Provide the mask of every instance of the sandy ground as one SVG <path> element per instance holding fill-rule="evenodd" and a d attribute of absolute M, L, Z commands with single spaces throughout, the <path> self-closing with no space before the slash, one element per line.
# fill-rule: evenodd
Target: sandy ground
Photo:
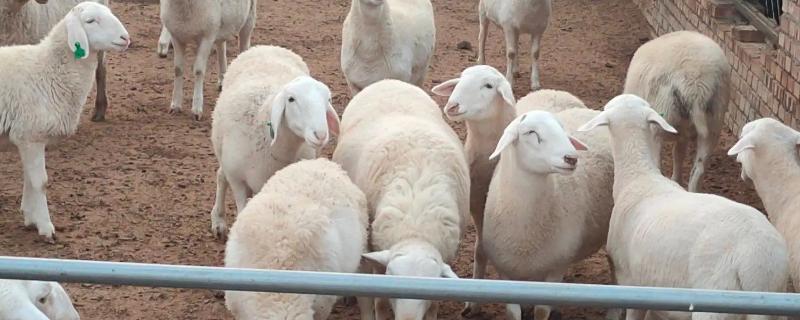
<path fill-rule="evenodd" d="M 209 215 L 215 190 L 214 175 L 217 164 L 211 149 L 209 116 L 216 99 L 216 63 L 209 63 L 211 73 L 206 80 L 205 120 L 196 123 L 189 118 L 191 80 L 187 81 L 187 94 L 183 114 L 167 115 L 172 83 L 172 59 L 157 59 L 155 48 L 160 27 L 157 0 L 115 0 L 111 6 L 130 31 L 134 44 L 126 53 L 109 55 L 109 96 L 111 100 L 107 123 L 90 123 L 88 107 L 77 135 L 47 149 L 47 164 L 50 181 L 48 192 L 51 214 L 58 231 L 59 241 L 55 246 L 38 241 L 36 232 L 23 229 L 19 209 L 22 187 L 20 162 L 16 152 L 0 153 L 0 254 L 5 255 L 216 266 L 222 265 L 224 244 L 211 237 Z M 541 60 L 543 86 L 571 91 L 597 109 L 621 90 L 627 64 L 636 48 L 647 39 L 647 28 L 637 8 L 629 0 L 557 0 L 554 5 L 554 14 L 544 39 Z M 261 1 L 253 43 L 287 46 L 305 58 L 315 76 L 333 88 L 335 107 L 341 112 L 349 98 L 339 63 L 341 26 L 349 5 L 349 0 L 326 1 L 327 6 L 311 0 Z M 209 291 L 69 284 L 67 288 L 84 319 L 231 319 L 222 302 Z M 457 49 L 459 41 L 477 42 L 477 0 L 435 0 L 438 44 L 425 88 L 456 76 L 462 69 L 475 63 L 476 51 Z M 728 131 L 713 157 L 704 182 L 707 190 L 763 209 L 754 191 L 738 181 L 738 165 L 722 151 L 733 143 Z M 566 282 L 606 283 L 610 280 L 604 257 L 599 254 L 573 267 Z M 491 27 L 486 62 L 504 70 L 502 35 L 498 28 Z M 474 229 L 470 229 L 454 267 L 459 276 L 470 278 Z M 521 68 L 523 72 L 514 88 L 518 97 L 526 94 L 529 86 L 529 39 L 523 36 Z M 564 319 L 600 319 L 605 311 L 593 309 L 565 308 Z M 446 302 L 439 313 L 443 319 L 457 319 L 462 303 Z M 338 307 L 331 319 L 357 319 L 357 307 Z M 502 305 L 490 305 L 485 310 L 486 319 L 503 318 Z M 236 56 L 236 45 L 228 45 L 230 59 Z M 453 125 L 463 138 L 463 125 Z"/>

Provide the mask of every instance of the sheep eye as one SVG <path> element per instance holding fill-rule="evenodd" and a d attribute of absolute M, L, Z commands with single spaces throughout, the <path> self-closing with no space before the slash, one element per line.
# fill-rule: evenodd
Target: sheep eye
<path fill-rule="evenodd" d="M 295 102 L 295 98 L 293 97 L 289 97 L 288 101 L 291 103 Z"/>
<path fill-rule="evenodd" d="M 536 131 L 535 130 L 531 130 L 527 132 L 526 131 L 525 135 L 529 135 L 534 134 L 536 135 L 537 141 L 539 143 L 543 142 L 542 141 L 540 137 Z"/>
<path fill-rule="evenodd" d="M 484 87 L 488 89 L 493 89 L 493 85 L 491 84 L 486 84 Z"/>
<path fill-rule="evenodd" d="M 46 297 L 40 297 L 42 298 L 38 298 L 40 299 L 38 300 L 40 304 L 45 304 L 46 302 Z"/>
<path fill-rule="evenodd" d="M 85 22 L 90 24 L 92 23 L 94 23 L 97 21 L 93 18 L 88 20 Z"/>

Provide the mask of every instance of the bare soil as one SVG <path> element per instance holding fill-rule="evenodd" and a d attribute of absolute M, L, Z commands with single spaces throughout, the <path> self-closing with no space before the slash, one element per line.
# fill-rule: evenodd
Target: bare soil
<path fill-rule="evenodd" d="M 24 230 L 19 209 L 22 188 L 21 163 L 15 151 L 0 154 L 0 255 L 195 265 L 221 266 L 225 244 L 212 238 L 209 215 L 214 200 L 216 160 L 211 149 L 209 120 L 216 98 L 216 65 L 211 58 L 205 86 L 206 100 L 204 121 L 194 122 L 190 116 L 191 78 L 187 83 L 183 114 L 167 115 L 172 85 L 172 51 L 169 59 L 158 59 L 155 50 L 160 28 L 157 0 L 114 0 L 111 6 L 132 34 L 133 47 L 124 54 L 109 54 L 109 90 L 110 106 L 107 122 L 93 123 L 87 106 L 77 135 L 47 149 L 47 165 L 50 181 L 47 191 L 51 215 L 57 228 L 58 243 L 53 245 L 40 242 L 35 231 Z M 648 38 L 647 26 L 637 7 L 629 0 L 554 0 L 554 13 L 542 44 L 541 70 L 543 86 L 572 92 L 596 109 L 621 91 L 626 68 L 635 49 Z M 350 98 L 339 65 L 341 26 L 349 6 L 349 0 L 315 1 L 308 0 L 280 1 L 261 0 L 253 44 L 282 45 L 299 53 L 308 63 L 313 75 L 333 88 L 335 108 L 341 112 Z M 83 319 L 231 319 L 222 300 L 205 290 L 66 284 Z M 434 0 L 437 29 L 437 49 L 424 89 L 457 76 L 462 69 L 476 63 L 477 0 Z M 705 190 L 763 209 L 754 191 L 738 180 L 738 165 L 723 153 L 734 141 L 727 131 L 710 163 L 704 182 Z M 602 252 L 572 267 L 566 282 L 609 283 L 608 267 Z M 504 71 L 503 38 L 499 28 L 491 27 L 486 62 Z M 518 98 L 529 91 L 529 37 L 524 37 L 520 48 L 522 74 L 514 86 Z M 459 276 L 470 278 L 474 229 L 470 229 L 454 267 Z M 600 309 L 564 308 L 563 319 L 600 319 L 605 311 Z M 462 303 L 447 301 L 439 311 L 443 319 L 458 319 Z M 339 306 L 331 319 L 358 319 L 357 307 Z M 485 319 L 503 318 L 502 305 L 487 305 Z M 471 41 L 474 49 L 458 49 L 461 41 Z M 229 60 L 236 56 L 236 45 L 230 44 Z M 453 124 L 461 136 L 465 135 L 463 125 Z"/>

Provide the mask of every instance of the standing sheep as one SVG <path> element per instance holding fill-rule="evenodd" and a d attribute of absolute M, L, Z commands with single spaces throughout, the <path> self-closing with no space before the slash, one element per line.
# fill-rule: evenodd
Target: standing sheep
<path fill-rule="evenodd" d="M 600 249 L 605 242 L 613 204 L 611 190 L 613 178 L 613 162 L 606 132 L 591 135 L 575 132 L 577 127 L 594 117 L 599 112 L 585 108 L 567 109 L 557 114 L 536 110 L 523 113 L 519 101 L 517 108 L 519 116 L 509 124 L 490 159 L 501 157 L 489 189 L 484 220 L 483 247 L 485 256 L 503 278 L 515 280 L 561 282 L 570 265 L 586 258 Z M 549 319 L 552 308 L 548 306 L 535 306 L 534 319 Z M 520 305 L 507 305 L 508 316 L 513 319 L 521 319 Z M 468 315 L 479 312 L 479 304 L 469 303 L 464 313 Z M 486 263 L 486 259 L 474 262 L 481 275 L 485 273 Z M 580 156 L 580 163 L 576 149 L 585 151 Z M 589 142 L 589 151 L 581 140 Z"/>
<path fill-rule="evenodd" d="M 359 268 L 361 256 L 366 251 L 368 219 L 365 194 L 355 186 L 340 166 L 326 159 L 300 161 L 277 172 L 247 205 L 232 226 L 230 239 L 227 243 L 225 253 L 225 267 L 355 273 Z M 327 319 L 336 301 L 335 296 L 227 291 L 225 304 L 238 320 L 262 319 L 295 319 L 320 320 Z"/>
<path fill-rule="evenodd" d="M 79 320 L 80 316 L 74 307 L 70 298 L 62 286 L 55 282 L 32 281 L 16 280 L 6 280 L 0 279 L 0 319 L 7 320 Z"/>
<path fill-rule="evenodd" d="M 461 74 L 459 78 L 448 80 L 432 89 L 433 93 L 442 96 L 449 96 L 447 104 L 443 107 L 446 117 L 453 121 L 465 121 L 467 133 L 464 145 L 466 158 L 470 171 L 470 208 L 476 232 L 474 255 L 474 261 L 485 261 L 482 245 L 483 219 L 486 198 L 497 161 L 489 159 L 506 126 L 515 118 L 515 99 L 510 85 L 500 72 L 491 66 L 479 65 L 466 68 Z M 480 264 L 474 263 L 473 276 L 477 278 L 484 278 L 484 269 L 478 268 Z"/>
<path fill-rule="evenodd" d="M 41 41 L 60 20 L 76 5 L 86 0 L 59 0 L 55 1 L 41 0 L 36 0 L 37 5 L 28 0 L 2 0 L 0 4 L 0 46 L 35 44 Z M 106 67 L 104 61 L 104 53 L 100 50 L 97 54 L 98 65 L 95 73 L 96 89 L 95 110 L 91 120 L 95 122 L 104 121 L 108 103 L 106 88 Z M 91 0 L 107 6 L 109 0 Z"/>
<path fill-rule="evenodd" d="M 756 190 L 761 198 L 771 221 L 787 242 L 790 258 L 790 272 L 794 289 L 800 293 L 800 233 L 800 217 L 795 213 L 800 206 L 800 172 L 798 148 L 800 144 L 800 133 L 776 120 L 771 118 L 764 118 L 747 123 L 742 129 L 739 141 L 728 151 L 728 155 L 736 155 L 742 167 L 741 174 L 742 179 L 752 181 Z"/>
<path fill-rule="evenodd" d="M 92 2 L 84 2 L 75 6 L 51 31 L 41 42 L 35 45 L 0 47 L 0 79 L 0 135 L 0 147 L 9 142 L 17 147 L 22 160 L 24 181 L 21 210 L 25 218 L 23 223 L 27 226 L 36 226 L 40 235 L 50 242 L 54 241 L 55 229 L 50 219 L 45 190 L 48 178 L 45 167 L 45 146 L 76 132 L 81 112 L 92 86 L 92 78 L 98 67 L 97 53 L 104 50 L 125 51 L 130 44 L 129 36 L 124 26 L 105 5 Z"/>
<path fill-rule="evenodd" d="M 519 65 L 518 44 L 520 34 L 531 34 L 531 58 L 532 62 L 531 75 L 531 90 L 535 91 L 541 88 L 538 62 L 539 58 L 541 38 L 547 28 L 551 11 L 551 0 L 480 0 L 479 7 L 479 22 L 480 26 L 479 35 L 478 64 L 485 64 L 485 48 L 489 25 L 489 21 L 502 28 L 505 37 L 507 64 L 506 77 L 513 87 L 514 76 L 518 74 Z"/>
<path fill-rule="evenodd" d="M 331 104 L 331 93 L 326 85 L 310 77 L 308 68 L 302 58 L 290 50 L 273 46 L 256 46 L 242 53 L 232 62 L 230 70 L 224 81 L 226 90 L 221 93 L 213 113 L 211 139 L 218 162 L 216 199 L 211 215 L 213 233 L 222 239 L 227 231 L 224 215 L 225 196 L 228 186 L 232 189 L 238 212 L 242 211 L 247 199 L 259 190 L 276 171 L 300 159 L 314 158 L 319 150 L 327 144 L 331 134 L 338 134 L 339 118 Z"/>
<path fill-rule="evenodd" d="M 688 151 L 689 140 L 696 136 L 697 150 L 688 184 L 688 192 L 698 192 L 701 178 L 705 170 L 705 164 L 716 146 L 722 129 L 724 116 L 728 108 L 730 77 L 730 66 L 723 51 L 715 41 L 702 34 L 692 31 L 677 31 L 659 37 L 644 44 L 634 53 L 626 78 L 624 92 L 642 97 L 679 132 L 673 150 L 673 169 L 672 180 L 680 182 L 682 178 L 683 161 Z M 673 138 L 669 135 L 661 135 L 662 138 Z M 660 145 L 658 153 L 654 155 L 660 159 Z"/>
<path fill-rule="evenodd" d="M 374 272 L 392 275 L 458 278 L 447 263 L 455 257 L 469 212 L 469 172 L 459 137 L 442 118 L 441 112 L 433 100 L 418 87 L 396 80 L 382 80 L 368 87 L 353 98 L 342 115 L 342 133 L 333 156 L 367 196 L 369 212 L 372 219 L 371 252 L 363 256 L 375 266 Z M 405 299 L 391 299 L 391 305 L 396 319 L 436 319 L 438 306 L 430 301 Z M 385 299 L 378 299 L 377 319 L 385 319 L 389 316 Z"/>
<path fill-rule="evenodd" d="M 207 62 L 213 46 L 216 46 L 219 69 L 219 79 L 218 86 L 221 90 L 227 65 L 226 48 L 226 41 L 231 40 L 238 34 L 239 40 L 239 49 L 242 53 L 250 47 L 250 37 L 255 25 L 257 0 L 160 0 L 160 16 L 162 24 L 166 31 L 160 38 L 169 38 L 175 51 L 174 56 L 175 74 L 170 113 L 179 112 L 182 106 L 183 96 L 183 79 L 185 51 L 189 43 L 197 43 L 196 57 L 194 63 L 194 86 L 192 104 L 194 119 L 199 121 L 202 117 L 203 111 L 203 88 Z"/>
<path fill-rule="evenodd" d="M 341 55 L 341 67 L 353 96 L 372 83 L 385 79 L 396 79 L 422 87 L 435 45 L 435 29 L 433 9 L 430 0 L 352 0 L 350 10 L 344 22 Z"/>
<path fill-rule="evenodd" d="M 609 128 L 614 162 L 613 209 L 606 248 L 611 260 L 612 273 L 619 285 L 773 292 L 784 292 L 788 276 L 788 259 L 786 243 L 765 217 L 757 209 L 714 195 L 688 192 L 675 182 L 662 175 L 653 152 L 657 145 L 654 136 L 655 130 L 677 133 L 646 101 L 635 95 L 624 94 L 611 99 L 601 113 L 581 127 L 578 131 L 590 131 L 603 125 Z M 651 316 L 659 315 L 674 319 L 746 319 L 743 315 L 650 311 Z M 646 319 L 647 310 L 628 310 L 627 319 Z M 764 316 L 754 316 L 747 319 L 762 318 Z"/>

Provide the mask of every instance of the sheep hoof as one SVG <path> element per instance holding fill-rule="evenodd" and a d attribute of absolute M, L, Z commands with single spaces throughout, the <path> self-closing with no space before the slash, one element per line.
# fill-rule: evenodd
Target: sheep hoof
<path fill-rule="evenodd" d="M 201 121 L 202 118 L 202 114 L 193 114 L 193 119 L 196 121 Z"/>
<path fill-rule="evenodd" d="M 357 302 L 357 298 L 352 296 L 348 296 L 343 298 L 343 303 L 344 305 L 349 307 L 351 306 L 355 306 Z"/>
<path fill-rule="evenodd" d="M 50 244 L 55 244 L 57 239 L 57 238 L 54 232 L 48 235 L 41 235 L 43 243 L 44 242 Z"/>
<path fill-rule="evenodd" d="M 173 108 L 175 107 L 171 108 L 168 111 L 169 114 L 175 114 L 180 113 L 180 109 L 178 108 Z"/>
<path fill-rule="evenodd" d="M 540 85 L 532 85 L 531 88 L 531 92 L 534 92 L 542 89 L 542 86 Z"/>
<path fill-rule="evenodd" d="M 462 310 L 461 315 L 464 318 L 474 318 L 481 314 L 481 312 L 479 308 L 475 305 L 471 303 L 468 303 L 464 309 Z"/>
<path fill-rule="evenodd" d="M 101 114 L 96 114 L 98 113 L 94 114 L 92 118 L 91 119 L 92 122 L 101 122 L 105 121 L 105 116 Z"/>
<path fill-rule="evenodd" d="M 215 238 L 221 240 L 225 240 L 227 235 L 227 230 L 226 226 L 222 225 L 214 225 L 216 226 L 212 226 L 212 232 Z"/>
<path fill-rule="evenodd" d="M 225 298 L 225 291 L 221 290 L 212 290 L 212 295 L 213 293 L 214 298 L 221 300 Z"/>

